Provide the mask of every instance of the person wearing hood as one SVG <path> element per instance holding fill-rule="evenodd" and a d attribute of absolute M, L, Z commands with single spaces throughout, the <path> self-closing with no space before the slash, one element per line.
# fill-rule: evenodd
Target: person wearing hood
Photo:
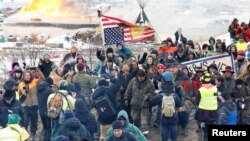
<path fill-rule="evenodd" d="M 8 116 L 11 114 L 16 114 L 22 118 L 20 119 L 24 119 L 24 110 L 19 101 L 14 98 L 15 92 L 16 91 L 10 90 L 6 90 L 3 95 L 3 99 L 1 100 L 0 101 L 0 126 L 5 127 L 6 127 L 6 126 L 8 122 Z"/>
<path fill-rule="evenodd" d="M 216 52 L 215 39 L 214 37 L 210 37 L 209 40 L 209 46 L 208 47 L 210 51 L 215 52 Z"/>
<path fill-rule="evenodd" d="M 22 79 L 23 72 L 21 67 L 15 67 L 13 74 L 13 75 L 14 76 L 9 79 L 13 79 L 19 83 L 23 80 Z"/>
<path fill-rule="evenodd" d="M 75 117 L 79 119 L 82 124 L 87 128 L 89 132 L 91 137 L 91 141 L 94 141 L 94 137 L 98 130 L 98 124 L 93 114 L 89 112 L 91 111 L 90 110 L 87 103 L 81 98 L 77 98 L 75 104 Z"/>
<path fill-rule="evenodd" d="M 134 135 L 138 141 L 147 141 L 146 137 L 143 134 L 140 129 L 135 126 L 135 125 L 130 123 L 129 121 L 127 112 L 123 110 L 122 110 L 118 113 L 117 120 L 121 121 L 122 125 L 122 130 L 125 131 L 126 131 Z M 114 129 L 112 127 L 108 129 L 106 133 L 106 139 L 110 137 L 113 133 Z"/>
<path fill-rule="evenodd" d="M 155 67 L 156 64 L 154 64 L 154 60 L 153 56 L 149 55 L 151 56 L 148 56 L 144 65 L 143 66 L 144 70 L 147 72 L 150 67 Z"/>
<path fill-rule="evenodd" d="M 47 52 L 43 52 L 42 57 L 43 57 L 40 61 L 38 67 L 41 71 L 43 74 L 45 78 L 49 77 L 50 74 L 52 70 L 52 67 L 54 64 L 55 63 L 50 60 L 50 54 Z"/>
<path fill-rule="evenodd" d="M 37 88 L 38 106 L 39 112 L 43 127 L 43 138 L 45 141 L 49 141 L 51 137 L 51 119 L 48 117 L 47 112 L 48 111 L 47 106 L 47 100 L 49 96 L 49 95 L 53 93 L 53 91 L 51 87 L 53 84 L 53 80 L 49 77 L 47 77 L 45 81 L 40 82 Z"/>
<path fill-rule="evenodd" d="M 184 54 L 188 52 L 185 52 L 184 45 L 182 43 L 178 43 L 177 46 L 178 49 L 177 50 L 174 54 L 176 60 L 180 63 L 184 62 L 184 60 L 185 62 L 188 54 Z"/>
<path fill-rule="evenodd" d="M 123 43 L 116 43 L 116 45 L 118 49 L 116 52 L 117 55 L 120 56 L 118 55 L 123 55 L 127 61 L 128 58 L 129 60 L 129 58 L 134 56 L 134 55 L 130 49 L 126 47 L 125 47 Z"/>
<path fill-rule="evenodd" d="M 228 50 L 226 50 L 226 46 L 225 42 L 220 39 L 217 39 L 216 42 L 215 47 L 216 45 L 216 53 L 221 53 L 219 54 L 224 53 Z"/>
<path fill-rule="evenodd" d="M 133 121 L 137 127 L 141 129 L 144 132 L 148 131 L 148 125 L 150 124 L 149 119 L 150 121 L 149 112 L 150 114 L 149 107 L 149 101 L 150 97 L 154 94 L 155 90 L 155 88 L 153 82 L 151 81 L 150 80 L 146 73 L 142 70 L 139 70 L 136 77 L 132 79 L 129 83 L 124 97 L 125 101 L 125 106 L 128 106 L 130 101 L 131 109 L 131 114 Z"/>
<path fill-rule="evenodd" d="M 38 107 L 37 88 L 38 84 L 43 80 L 44 80 L 44 76 L 43 75 L 39 69 L 38 69 L 33 72 L 30 70 L 26 70 L 23 75 L 25 75 L 24 76 L 23 80 L 19 83 L 18 88 L 18 93 L 20 97 L 20 103 L 21 101 L 23 108 L 24 106 L 25 116 L 24 125 L 27 130 L 30 122 L 31 124 L 30 128 L 31 134 L 31 136 L 33 140 L 35 139 L 36 131 L 37 131 L 38 115 Z"/>
<path fill-rule="evenodd" d="M 207 71 L 211 76 L 211 84 L 215 85 L 215 81 L 217 77 L 218 77 L 222 75 L 218 72 L 218 68 L 216 64 L 211 64 L 207 67 Z"/>
<path fill-rule="evenodd" d="M 14 72 L 14 71 L 16 67 L 20 67 L 20 65 L 17 61 L 13 61 L 11 65 L 11 71 L 10 69 L 8 73 L 9 77 L 11 77 L 12 79 Z"/>
<path fill-rule="evenodd" d="M 0 131 L 0 141 L 10 141 L 8 140 L 15 141 L 26 141 L 29 137 L 29 133 L 19 125 L 20 119 L 19 115 L 15 114 L 11 113 L 13 114 L 11 114 L 7 117 L 8 119 L 8 123 L 7 127 L 1 130 Z"/>
<path fill-rule="evenodd" d="M 236 32 L 239 26 L 238 21 L 237 17 L 236 19 L 235 17 L 231 23 L 228 28 L 228 32 L 230 33 L 230 37 L 233 41 L 234 40 L 236 36 Z"/>
<path fill-rule="evenodd" d="M 74 112 L 71 110 L 65 110 L 64 113 L 64 121 L 59 128 L 56 135 L 57 136 L 63 135 L 69 138 L 69 140 L 77 141 L 80 140 L 87 141 L 91 141 L 89 132 L 84 125 L 82 125 L 80 121 L 75 116 Z"/>
<path fill-rule="evenodd" d="M 134 135 L 129 132 L 123 130 L 123 126 L 121 121 L 119 120 L 115 120 L 117 121 L 114 121 L 112 125 L 113 131 L 112 135 L 109 137 L 108 138 L 106 141 L 139 141 L 141 140 L 137 140 Z"/>
<path fill-rule="evenodd" d="M 232 101 L 231 97 L 231 93 L 229 92 L 222 92 L 222 94 L 218 96 L 218 97 L 222 103 L 219 108 L 218 113 L 219 117 L 218 115 L 218 124 L 221 125 L 236 125 L 237 123 L 237 108 L 236 104 Z"/>

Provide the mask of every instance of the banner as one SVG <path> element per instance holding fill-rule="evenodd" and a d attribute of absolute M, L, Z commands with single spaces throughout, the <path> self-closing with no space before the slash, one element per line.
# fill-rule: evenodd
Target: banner
<path fill-rule="evenodd" d="M 218 68 L 218 72 L 222 73 L 222 72 L 225 68 L 227 66 L 231 66 L 233 71 L 236 70 L 233 68 L 235 68 L 232 56 L 228 54 L 224 54 L 222 55 L 218 55 L 210 57 L 203 58 L 195 60 L 184 62 L 182 64 L 183 66 L 187 66 L 189 70 L 190 73 L 195 74 L 195 68 L 198 67 L 202 67 L 205 73 L 206 71 L 207 73 L 207 70 L 208 66 L 212 64 L 216 64 L 217 68 Z"/>

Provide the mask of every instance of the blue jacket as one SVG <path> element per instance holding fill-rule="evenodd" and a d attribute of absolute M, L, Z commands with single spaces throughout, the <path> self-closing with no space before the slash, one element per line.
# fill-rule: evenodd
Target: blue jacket
<path fill-rule="evenodd" d="M 219 109 L 219 113 L 218 124 L 221 125 L 236 125 L 237 123 L 237 107 L 235 103 L 230 99 L 227 100 L 223 103 L 222 104 L 220 108 Z"/>

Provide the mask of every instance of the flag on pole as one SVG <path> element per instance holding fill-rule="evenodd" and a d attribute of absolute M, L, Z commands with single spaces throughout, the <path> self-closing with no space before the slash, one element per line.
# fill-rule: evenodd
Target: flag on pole
<path fill-rule="evenodd" d="M 108 45 L 115 44 L 118 42 L 135 42 L 139 41 L 146 40 L 153 38 L 155 35 L 154 29 L 151 28 L 146 26 L 141 26 L 131 23 L 128 22 L 118 18 L 101 15 L 101 21 L 102 27 L 104 31 L 104 39 L 105 45 Z"/>

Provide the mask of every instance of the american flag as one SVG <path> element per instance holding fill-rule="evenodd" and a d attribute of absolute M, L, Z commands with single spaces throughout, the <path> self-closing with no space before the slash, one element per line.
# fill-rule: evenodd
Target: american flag
<path fill-rule="evenodd" d="M 106 45 L 114 44 L 118 42 L 133 42 L 145 40 L 153 38 L 155 34 L 154 35 L 154 31 L 152 28 L 145 26 L 139 26 L 135 24 L 130 23 L 121 19 L 116 18 L 107 16 L 101 15 L 101 21 L 102 27 L 104 30 L 104 40 Z"/>

